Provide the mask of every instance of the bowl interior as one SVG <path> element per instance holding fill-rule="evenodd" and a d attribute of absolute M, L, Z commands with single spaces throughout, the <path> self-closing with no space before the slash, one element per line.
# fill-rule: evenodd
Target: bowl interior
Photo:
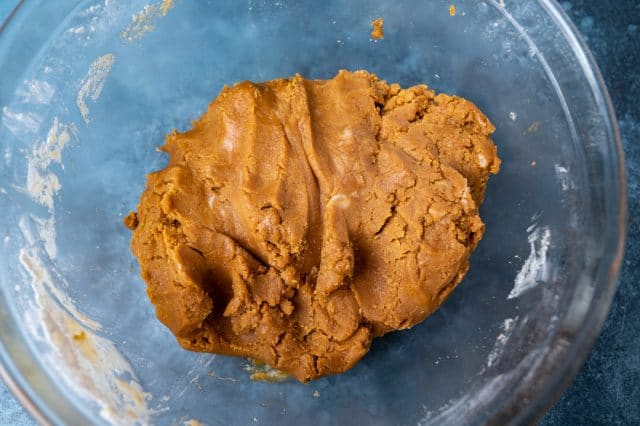
<path fill-rule="evenodd" d="M 611 241 L 596 237 L 611 221 L 617 206 L 593 188 L 599 181 L 616 193 L 615 171 L 618 165 L 604 106 L 587 75 L 561 25 L 542 1 L 527 6 L 493 1 L 457 0 L 455 17 L 450 15 L 448 1 L 403 0 L 394 2 L 365 0 L 316 2 L 295 0 L 203 1 L 67 1 L 26 1 L 0 37 L 1 88 L 0 164 L 0 282 L 8 315 L 34 374 L 21 379 L 30 390 L 46 385 L 64 395 L 64 406 L 53 406 L 34 390 L 30 396 L 54 419 L 99 419 L 106 422 L 176 424 L 193 418 L 207 424 L 342 424 L 352 422 L 375 424 L 458 423 L 494 418 L 531 379 L 527 374 L 542 365 L 556 346 L 561 331 L 577 332 L 594 296 L 609 284 L 598 279 L 599 267 L 610 267 Z M 135 207 L 145 184 L 145 174 L 164 166 L 167 157 L 155 150 L 172 129 L 186 130 L 225 85 L 244 80 L 261 81 L 299 73 L 308 78 L 330 78 L 340 69 L 365 69 L 405 86 L 426 82 L 433 89 L 466 97 L 478 105 L 497 127 L 494 139 L 504 163 L 500 174 L 491 179 L 481 212 L 487 231 L 473 258 L 468 276 L 439 311 L 411 330 L 394 333 L 374 341 L 371 352 L 348 373 L 302 385 L 295 382 L 263 383 L 248 379 L 254 368 L 247 360 L 183 351 L 156 318 L 129 247 L 130 232 L 122 226 L 122 218 Z M 383 16 L 385 39 L 372 41 L 370 22 Z"/>

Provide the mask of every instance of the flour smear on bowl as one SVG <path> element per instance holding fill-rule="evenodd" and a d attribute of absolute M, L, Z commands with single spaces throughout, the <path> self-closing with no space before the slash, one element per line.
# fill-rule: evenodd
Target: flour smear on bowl
<path fill-rule="evenodd" d="M 55 199 L 61 188 L 60 180 L 52 166 L 58 165 L 63 171 L 62 154 L 70 141 L 77 138 L 77 126 L 73 123 L 65 124 L 55 117 L 44 141 L 37 141 L 27 157 L 28 165 L 27 180 L 22 190 L 37 203 L 46 208 L 46 215 L 24 217 L 20 224 L 20 229 L 26 245 L 20 250 L 19 262 L 31 278 L 31 289 L 35 294 L 35 305 L 25 313 L 25 322 L 32 335 L 51 349 L 44 358 L 50 370 L 57 371 L 68 386 L 93 403 L 99 405 L 101 417 L 111 422 L 124 424 L 150 421 L 151 412 L 147 406 L 149 396 L 142 389 L 131 366 L 109 339 L 100 336 L 101 325 L 79 311 L 66 293 L 64 279 L 53 263 L 57 256 Z M 105 72 L 96 81 L 95 68 L 93 64 L 85 83 L 90 80 L 94 101 L 96 101 L 107 74 Z M 47 84 L 31 83 L 33 99 L 40 100 L 51 97 L 44 93 L 32 90 L 39 87 L 47 89 Z M 78 96 L 83 95 L 88 84 L 83 84 Z M 81 111 L 88 123 L 88 109 Z M 13 123 L 16 127 L 20 123 L 15 119 Z"/>

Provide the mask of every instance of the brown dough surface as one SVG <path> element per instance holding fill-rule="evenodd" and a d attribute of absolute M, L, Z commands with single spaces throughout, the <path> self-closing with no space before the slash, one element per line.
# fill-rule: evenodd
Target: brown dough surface
<path fill-rule="evenodd" d="M 469 256 L 482 237 L 484 226 L 477 212 L 489 175 L 500 170 L 496 149 L 489 137 L 495 128 L 473 103 L 460 98 L 434 93 L 422 84 L 404 90 L 363 71 L 341 71 L 333 80 L 306 80 L 298 76 L 258 84 L 243 82 L 223 90 L 189 132 L 169 134 L 162 150 L 170 154 L 169 167 L 149 175 L 137 212 L 127 219 L 127 225 L 134 229 L 131 247 L 140 264 L 149 295 L 159 318 L 187 349 L 256 358 L 303 381 L 348 370 L 367 353 L 372 338 L 419 323 L 442 303 L 467 272 Z"/>
<path fill-rule="evenodd" d="M 383 39 L 384 37 L 384 27 L 383 29 L 384 19 L 382 18 L 378 18 L 371 22 L 372 27 L 371 36 L 374 39 Z"/>

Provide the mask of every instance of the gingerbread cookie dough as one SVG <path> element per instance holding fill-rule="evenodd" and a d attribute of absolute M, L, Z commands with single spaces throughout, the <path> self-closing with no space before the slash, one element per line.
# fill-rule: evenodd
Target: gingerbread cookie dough
<path fill-rule="evenodd" d="M 372 27 L 371 36 L 371 37 L 376 40 L 385 38 L 384 37 L 384 28 L 383 30 L 384 19 L 382 18 L 378 18 L 371 22 Z"/>
<path fill-rule="evenodd" d="M 256 358 L 303 381 L 346 371 L 365 355 L 373 337 L 420 323 L 441 304 L 467 273 L 469 257 L 485 230 L 478 211 L 489 175 L 500 170 L 496 149 L 489 137 L 495 128 L 476 106 L 464 99 L 432 92 L 424 84 L 405 89 L 367 73 L 342 71 L 331 80 L 306 80 L 298 76 L 258 84 L 245 82 L 224 89 L 190 131 L 170 134 L 162 149 L 171 156 L 167 168 L 149 175 L 138 209 L 125 222 L 133 231 L 132 247 L 158 316 L 186 349 Z"/>

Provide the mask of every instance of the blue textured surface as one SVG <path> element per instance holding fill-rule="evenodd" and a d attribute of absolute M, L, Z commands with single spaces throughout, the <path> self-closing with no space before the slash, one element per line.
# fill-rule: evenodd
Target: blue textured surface
<path fill-rule="evenodd" d="M 594 0 L 580 0 L 564 3 L 566 9 L 587 40 L 603 72 L 617 111 L 627 157 L 629 201 L 629 224 L 627 253 L 619 289 L 609 318 L 592 354 L 574 383 L 554 409 L 544 419 L 542 424 L 640 424 L 640 291 L 636 285 L 640 270 L 640 104 L 640 45 L 640 6 L 636 0 L 618 0 L 605 2 Z M 10 394 L 4 385 L 0 383 L 0 425 L 24 425 L 34 423 Z M 0 4 L 0 19 L 7 15 L 9 2 L 2 0 Z"/>

